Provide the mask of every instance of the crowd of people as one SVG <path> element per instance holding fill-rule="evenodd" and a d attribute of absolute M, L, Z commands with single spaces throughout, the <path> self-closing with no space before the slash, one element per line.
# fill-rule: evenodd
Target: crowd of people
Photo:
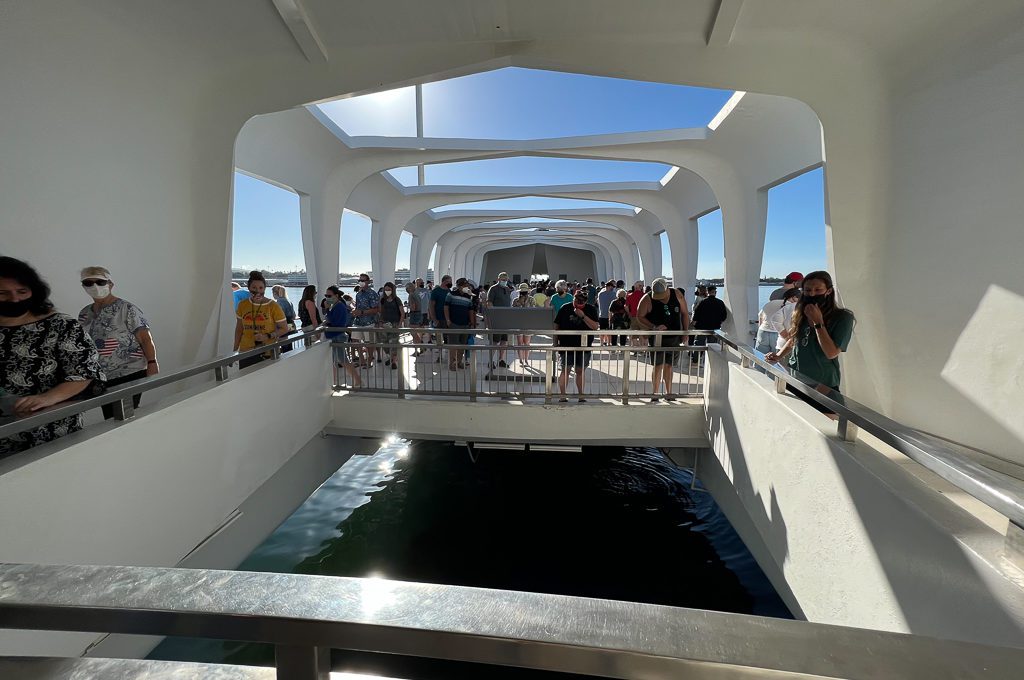
<path fill-rule="evenodd" d="M 683 336 L 688 329 L 713 331 L 721 328 L 729 313 L 714 286 L 697 286 L 691 307 L 682 288 L 672 288 L 664 278 L 636 282 L 627 290 L 623 280 L 608 280 L 599 288 L 592 279 L 525 282 L 513 285 L 504 271 L 487 287 L 445 274 L 437 285 L 419 278 L 407 284 L 404 302 L 392 281 L 374 289 L 370 276 L 363 273 L 351 294 L 330 285 L 319 299 L 315 285 L 306 285 L 296 311 L 282 286 L 273 286 L 270 298 L 262 272 L 251 271 L 244 287 L 231 283 L 236 319 L 233 348 L 241 353 L 274 343 L 301 329 L 309 334 L 321 329 L 334 344 L 334 362 L 347 372 L 352 386 L 362 385 L 361 370 L 379 361 L 392 370 L 398 369 L 401 334 L 408 332 L 417 346 L 414 356 L 436 350 L 436 361 L 455 371 L 465 368 L 479 323 L 487 324 L 489 308 L 551 308 L 555 330 L 588 332 L 553 336 L 558 358 L 559 401 L 567 402 L 570 375 L 574 377 L 578 402 L 584 402 L 586 372 L 591 355 L 582 344 L 649 346 L 646 354 L 653 367 L 654 401 L 672 400 L 673 369 L 691 353 L 679 350 L 687 336 L 694 345 L 705 345 L 708 335 Z M 139 306 L 115 295 L 113 274 L 105 267 L 89 266 L 79 272 L 83 292 L 92 300 L 74 317 L 58 312 L 50 300 L 50 288 L 31 265 L 11 257 L 0 257 L 0 416 L 26 416 L 69 399 L 93 397 L 108 388 L 159 373 L 157 350 L 148 322 Z M 805 276 L 793 271 L 760 312 L 756 346 L 769 362 L 786 360 L 790 367 L 816 383 L 822 391 L 840 389 L 839 354 L 849 346 L 855 322 L 852 312 L 837 305 L 831 275 L 819 270 Z M 82 428 L 81 415 L 58 420 L 0 440 L 0 457 L 20 451 Z M 528 366 L 531 335 L 515 333 L 515 356 L 507 356 L 508 334 L 491 333 L 497 356 L 492 368 L 508 368 L 508 360 Z M 628 330 L 667 331 L 656 335 L 631 337 L 610 332 Z M 239 360 L 243 368 L 272 356 L 270 351 Z M 114 417 L 112 408 L 103 407 L 104 418 Z M 351 332 L 326 330 L 346 326 Z"/>

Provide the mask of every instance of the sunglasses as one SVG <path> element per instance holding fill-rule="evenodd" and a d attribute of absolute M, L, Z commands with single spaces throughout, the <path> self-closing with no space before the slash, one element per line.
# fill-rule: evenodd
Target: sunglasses
<path fill-rule="evenodd" d="M 81 283 L 83 287 L 99 286 L 103 286 L 108 285 L 109 281 L 105 279 L 84 279 Z"/>

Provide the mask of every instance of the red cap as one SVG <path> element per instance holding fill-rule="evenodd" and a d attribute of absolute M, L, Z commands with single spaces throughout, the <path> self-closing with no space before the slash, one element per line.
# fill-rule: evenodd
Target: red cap
<path fill-rule="evenodd" d="M 785 278 L 786 282 L 793 283 L 798 281 L 802 281 L 804 277 L 802 273 L 794 271 L 789 274 Z"/>

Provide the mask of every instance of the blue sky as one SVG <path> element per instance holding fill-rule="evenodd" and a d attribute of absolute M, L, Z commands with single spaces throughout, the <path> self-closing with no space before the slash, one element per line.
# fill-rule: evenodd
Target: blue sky
<path fill-rule="evenodd" d="M 523 139 L 700 126 L 706 125 L 733 93 L 725 91 L 522 69 L 504 69 L 424 85 L 424 131 L 427 136 Z M 290 269 L 303 267 L 298 200 L 294 193 L 236 172 L 232 266 L 243 268 Z M 670 168 L 660 164 L 535 157 L 512 158 L 429 165 L 425 171 L 427 184 L 514 185 L 533 184 L 542 185 L 616 181 L 657 181 Z M 814 170 L 769 191 L 768 227 L 762 275 L 782 275 L 794 269 L 805 271 L 825 267 L 822 170 Z M 350 135 L 416 135 L 413 87 L 321 105 Z M 369 220 L 347 210 L 341 222 L 341 271 L 352 272 L 369 270 Z M 724 269 L 720 211 L 699 219 L 698 277 L 720 277 Z M 526 197 L 452 207 L 539 209 L 587 207 L 613 207 L 617 204 L 533 197 Z M 406 234 L 400 242 L 397 266 L 408 266 L 410 239 Z M 416 184 L 415 168 L 393 170 L 393 174 L 406 184 Z M 670 260 L 665 246 L 666 271 Z"/>

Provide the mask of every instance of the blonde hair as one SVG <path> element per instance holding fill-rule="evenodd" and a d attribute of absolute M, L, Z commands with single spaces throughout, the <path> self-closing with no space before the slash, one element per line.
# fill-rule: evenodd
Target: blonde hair
<path fill-rule="evenodd" d="M 80 275 L 81 280 L 91 277 L 101 276 L 112 281 L 109 270 L 104 267 L 98 266 L 90 266 L 82 269 Z"/>
<path fill-rule="evenodd" d="M 272 288 L 272 294 L 276 297 L 286 297 L 286 291 L 283 285 L 274 285 Z"/>
<path fill-rule="evenodd" d="M 626 293 L 625 289 L 619 289 L 616 295 L 616 299 L 623 299 L 627 297 L 627 293 Z"/>

